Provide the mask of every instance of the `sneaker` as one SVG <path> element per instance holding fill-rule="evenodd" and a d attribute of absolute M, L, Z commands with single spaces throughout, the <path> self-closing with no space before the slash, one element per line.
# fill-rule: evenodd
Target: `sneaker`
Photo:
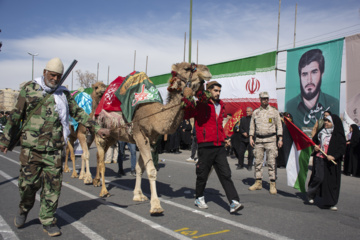
<path fill-rule="evenodd" d="M 205 202 L 204 196 L 202 197 L 200 197 L 195 200 L 195 205 L 201 209 L 207 209 L 208 207 L 208 206 Z"/>
<path fill-rule="evenodd" d="M 135 170 L 131 170 L 130 175 L 131 175 L 135 177 L 136 177 L 136 173 Z"/>
<path fill-rule="evenodd" d="M 239 202 L 235 200 L 232 200 L 232 203 L 230 205 L 230 213 L 235 213 L 243 209 L 244 207 L 244 205 L 243 205 Z"/>
<path fill-rule="evenodd" d="M 331 205 L 330 210 L 335 211 L 337 211 L 338 210 L 336 206 L 332 206 Z"/>
<path fill-rule="evenodd" d="M 57 236 L 61 235 L 61 233 L 59 227 L 55 224 L 50 224 L 52 225 L 46 225 L 48 226 L 43 225 L 43 231 L 48 233 L 49 236 L 54 237 L 52 236 Z"/>
<path fill-rule="evenodd" d="M 185 160 L 188 162 L 195 162 L 195 159 L 194 159 L 190 157 L 189 158 Z"/>
<path fill-rule="evenodd" d="M 29 213 L 25 212 L 27 213 L 23 212 L 20 212 L 15 216 L 14 221 L 14 225 L 18 228 L 22 227 L 25 223 L 27 218 L 27 214 Z"/>

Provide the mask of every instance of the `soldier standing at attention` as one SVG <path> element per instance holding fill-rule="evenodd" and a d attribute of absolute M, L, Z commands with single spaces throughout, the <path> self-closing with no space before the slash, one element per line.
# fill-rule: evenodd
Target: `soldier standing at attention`
<path fill-rule="evenodd" d="M 71 96 L 70 92 L 64 86 L 59 86 L 64 69 L 62 61 L 58 58 L 53 58 L 47 64 L 43 72 L 43 76 L 27 83 L 21 89 L 17 102 L 5 127 L 4 134 L 0 136 L 0 151 L 6 153 L 11 142 L 16 141 L 16 133 L 20 128 L 21 122 L 25 123 L 20 136 L 21 144 L 20 162 L 21 164 L 18 182 L 20 197 L 19 211 L 14 220 L 15 226 L 19 228 L 24 225 L 28 214 L 34 204 L 36 192 L 41 188 L 40 207 L 39 218 L 44 230 L 50 236 L 57 236 L 61 234 L 60 230 L 56 224 L 56 219 L 54 215 L 56 211 L 61 190 L 62 182 L 62 155 L 69 132 L 69 116 L 73 117 L 76 121 L 103 137 L 109 135 L 109 130 L 100 128 L 77 104 Z M 30 113 L 48 93 L 52 95 L 31 115 Z"/>
<path fill-rule="evenodd" d="M 283 144 L 282 139 L 282 125 L 279 113 L 275 108 L 269 105 L 269 94 L 266 92 L 262 92 L 258 95 L 260 96 L 261 106 L 253 112 L 252 117 L 250 123 L 250 129 L 249 133 L 250 139 L 250 144 L 254 147 L 255 165 L 255 175 L 256 179 L 255 184 L 248 188 L 251 191 L 258 190 L 262 189 L 262 184 L 263 172 L 262 168 L 264 155 L 264 151 L 266 151 L 267 160 L 268 166 L 268 170 L 270 182 L 270 194 L 275 194 L 277 193 L 275 181 L 276 181 L 275 168 L 276 163 L 275 159 L 278 153 L 276 142 L 278 135 L 278 147 L 281 148 Z M 255 143 L 253 139 L 254 135 L 257 138 Z"/>

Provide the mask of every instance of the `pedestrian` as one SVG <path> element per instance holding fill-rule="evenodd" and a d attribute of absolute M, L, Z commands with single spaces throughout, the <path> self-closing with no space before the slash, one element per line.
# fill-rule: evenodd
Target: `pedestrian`
<path fill-rule="evenodd" d="M 196 128 L 194 125 L 192 132 L 192 139 L 191 152 L 191 156 L 187 159 L 185 160 L 188 162 L 197 162 L 198 158 L 199 157 L 195 157 L 198 147 L 198 145 L 196 135 Z"/>
<path fill-rule="evenodd" d="M 275 171 L 276 165 L 276 158 L 278 154 L 277 147 L 281 148 L 283 144 L 282 139 L 283 130 L 279 113 L 275 108 L 269 105 L 269 96 L 268 92 L 262 92 L 259 94 L 261 106 L 254 111 L 251 118 L 249 136 L 250 134 L 250 143 L 253 148 L 254 146 L 255 166 L 255 174 L 256 182 L 248 189 L 251 191 L 262 189 L 264 152 L 266 152 L 267 163 L 270 182 L 270 194 L 277 194 L 276 185 L 276 175 Z M 256 138 L 254 142 L 254 137 Z"/>
<path fill-rule="evenodd" d="M 204 193 L 209 173 L 213 166 L 221 183 L 225 191 L 228 200 L 230 204 L 230 213 L 234 213 L 244 208 L 244 205 L 240 203 L 240 199 L 231 178 L 231 172 L 230 167 L 227 161 L 225 146 L 225 133 L 222 124 L 225 111 L 223 101 L 220 100 L 221 85 L 217 81 L 212 81 L 206 84 L 206 91 L 203 91 L 203 85 L 196 95 L 198 99 L 196 106 L 191 104 L 185 108 L 185 120 L 194 117 L 198 144 L 198 161 L 196 164 L 196 196 L 195 205 L 200 208 L 204 209 L 209 208 L 205 201 Z"/>
<path fill-rule="evenodd" d="M 125 158 L 125 145 L 127 145 L 130 152 L 131 158 L 130 156 L 131 162 L 131 169 L 130 174 L 135 177 L 136 175 L 135 169 L 136 165 L 136 144 L 120 141 L 118 141 L 118 160 L 117 158 L 118 166 L 118 176 L 124 176 L 126 175 L 124 170 L 123 167 L 123 162 Z"/>
<path fill-rule="evenodd" d="M 247 116 L 242 117 L 240 120 L 240 125 L 238 129 L 234 131 L 234 135 L 239 136 L 239 141 L 235 141 L 239 143 L 237 144 L 233 144 L 236 154 L 238 158 L 238 164 L 237 169 L 243 169 L 244 167 L 244 154 L 247 149 L 248 151 L 248 163 L 247 168 L 250 172 L 252 170 L 253 160 L 253 147 L 250 145 L 249 138 L 250 123 L 253 110 L 251 107 L 247 107 L 246 112 Z"/>
<path fill-rule="evenodd" d="M 104 163 L 109 163 L 107 164 L 114 162 L 112 163 L 117 163 L 118 155 L 118 142 L 116 142 L 116 143 L 109 147 L 106 153 L 106 155 Z"/>
<path fill-rule="evenodd" d="M 189 120 L 184 120 L 182 124 L 181 125 L 181 145 L 180 143 L 181 149 L 188 150 L 190 149 L 192 141 L 191 138 L 192 127 Z"/>
<path fill-rule="evenodd" d="M 348 137 L 346 144 L 346 152 L 344 160 L 344 174 L 346 175 L 350 175 L 358 177 L 360 177 L 360 133 L 359 128 L 356 124 L 352 124 L 350 127 Z"/>
<path fill-rule="evenodd" d="M 0 125 L 5 126 L 7 121 L 7 118 L 5 114 L 4 115 L 4 111 L 0 111 Z"/>
<path fill-rule="evenodd" d="M 333 114 L 324 118 L 324 126 L 321 130 L 317 132 L 313 138 L 314 143 L 317 144 L 314 149 L 312 172 L 308 186 L 307 196 L 310 204 L 314 204 L 314 199 L 316 195 L 321 196 L 323 205 L 331 210 L 336 211 L 340 192 L 341 178 L 341 161 L 346 149 L 346 141 L 343 126 L 340 118 L 337 115 Z"/>
<path fill-rule="evenodd" d="M 78 106 L 68 90 L 64 87 L 59 85 L 63 72 L 63 62 L 58 58 L 53 58 L 47 64 L 43 72 L 43 76 L 27 83 L 21 88 L 15 107 L 12 111 L 5 127 L 4 132 L 0 140 L 0 151 L 6 153 L 11 142 L 17 141 L 14 132 L 20 129 L 21 124 L 25 124 L 23 127 L 20 138 L 21 143 L 20 164 L 21 162 L 20 175 L 18 181 L 20 196 L 19 210 L 14 220 L 15 226 L 19 228 L 25 224 L 27 216 L 34 204 L 36 193 L 41 187 L 39 220 L 43 226 L 43 230 L 50 236 L 56 236 L 61 234 L 60 230 L 56 224 L 56 218 L 54 217 L 58 204 L 62 183 L 62 158 L 69 133 L 69 115 L 79 123 L 102 136 L 109 136 L 109 130 L 101 129 L 89 116 L 83 109 Z M 31 117 L 30 113 L 48 93 L 50 96 L 40 107 Z"/>

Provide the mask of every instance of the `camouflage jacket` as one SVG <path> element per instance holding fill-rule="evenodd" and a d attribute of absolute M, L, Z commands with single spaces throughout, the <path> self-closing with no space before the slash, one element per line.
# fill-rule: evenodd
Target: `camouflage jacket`
<path fill-rule="evenodd" d="M 39 151 L 53 151 L 61 149 L 65 146 L 65 143 L 63 135 L 63 127 L 60 120 L 58 112 L 55 111 L 56 104 L 53 94 L 45 102 L 32 116 L 22 131 L 20 138 L 22 148 L 23 147 Z M 8 120 L 4 130 L 4 134 L 1 135 L 0 140 L 0 144 L 7 147 L 16 135 L 16 132 L 20 129 L 22 122 L 26 121 L 28 115 L 44 97 L 42 88 L 35 82 L 31 81 L 24 85 L 19 94 L 14 110 L 12 110 L 11 116 Z M 98 131 L 100 128 L 89 116 L 83 109 L 79 107 L 69 92 L 65 91 L 69 108 L 69 115 L 72 117 L 78 122 L 86 127 L 90 128 L 94 131 Z"/>
<path fill-rule="evenodd" d="M 283 132 L 281 120 L 279 113 L 274 107 L 268 105 L 267 108 L 260 107 L 253 112 L 250 122 L 250 126 L 249 135 L 251 136 L 255 136 L 258 143 L 265 142 L 276 142 L 276 136 L 282 136 Z"/>

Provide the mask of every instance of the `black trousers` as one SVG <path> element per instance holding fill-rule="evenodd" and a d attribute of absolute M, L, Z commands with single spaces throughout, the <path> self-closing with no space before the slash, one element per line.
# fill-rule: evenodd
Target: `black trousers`
<path fill-rule="evenodd" d="M 225 191 L 229 204 L 233 200 L 240 201 L 240 199 L 231 178 L 231 172 L 229 164 L 228 164 L 226 155 L 227 155 L 225 148 L 222 146 L 218 147 L 213 146 L 209 147 L 198 147 L 198 161 L 196 165 L 196 173 L 197 177 L 196 182 L 196 198 L 204 196 L 203 192 L 204 192 L 209 173 L 213 165 L 222 186 Z"/>
<path fill-rule="evenodd" d="M 310 180 L 308 184 L 308 189 L 307 194 L 309 198 L 314 199 L 316 195 L 316 194 L 324 180 L 324 159 L 316 157 L 314 157 L 313 162 L 313 166 L 314 164 L 312 175 Z"/>
<path fill-rule="evenodd" d="M 194 136 L 192 140 L 191 151 L 191 156 L 189 156 L 193 159 L 195 158 L 196 152 L 198 148 L 197 140 L 196 135 L 195 138 Z"/>
<path fill-rule="evenodd" d="M 248 167 L 252 166 L 253 164 L 253 159 L 254 157 L 253 152 L 253 148 L 250 144 L 249 142 L 239 141 L 234 147 L 235 150 L 237 154 L 236 154 L 238 158 L 238 165 L 241 167 L 245 166 L 244 165 L 244 154 L 247 149 L 248 151 Z"/>

